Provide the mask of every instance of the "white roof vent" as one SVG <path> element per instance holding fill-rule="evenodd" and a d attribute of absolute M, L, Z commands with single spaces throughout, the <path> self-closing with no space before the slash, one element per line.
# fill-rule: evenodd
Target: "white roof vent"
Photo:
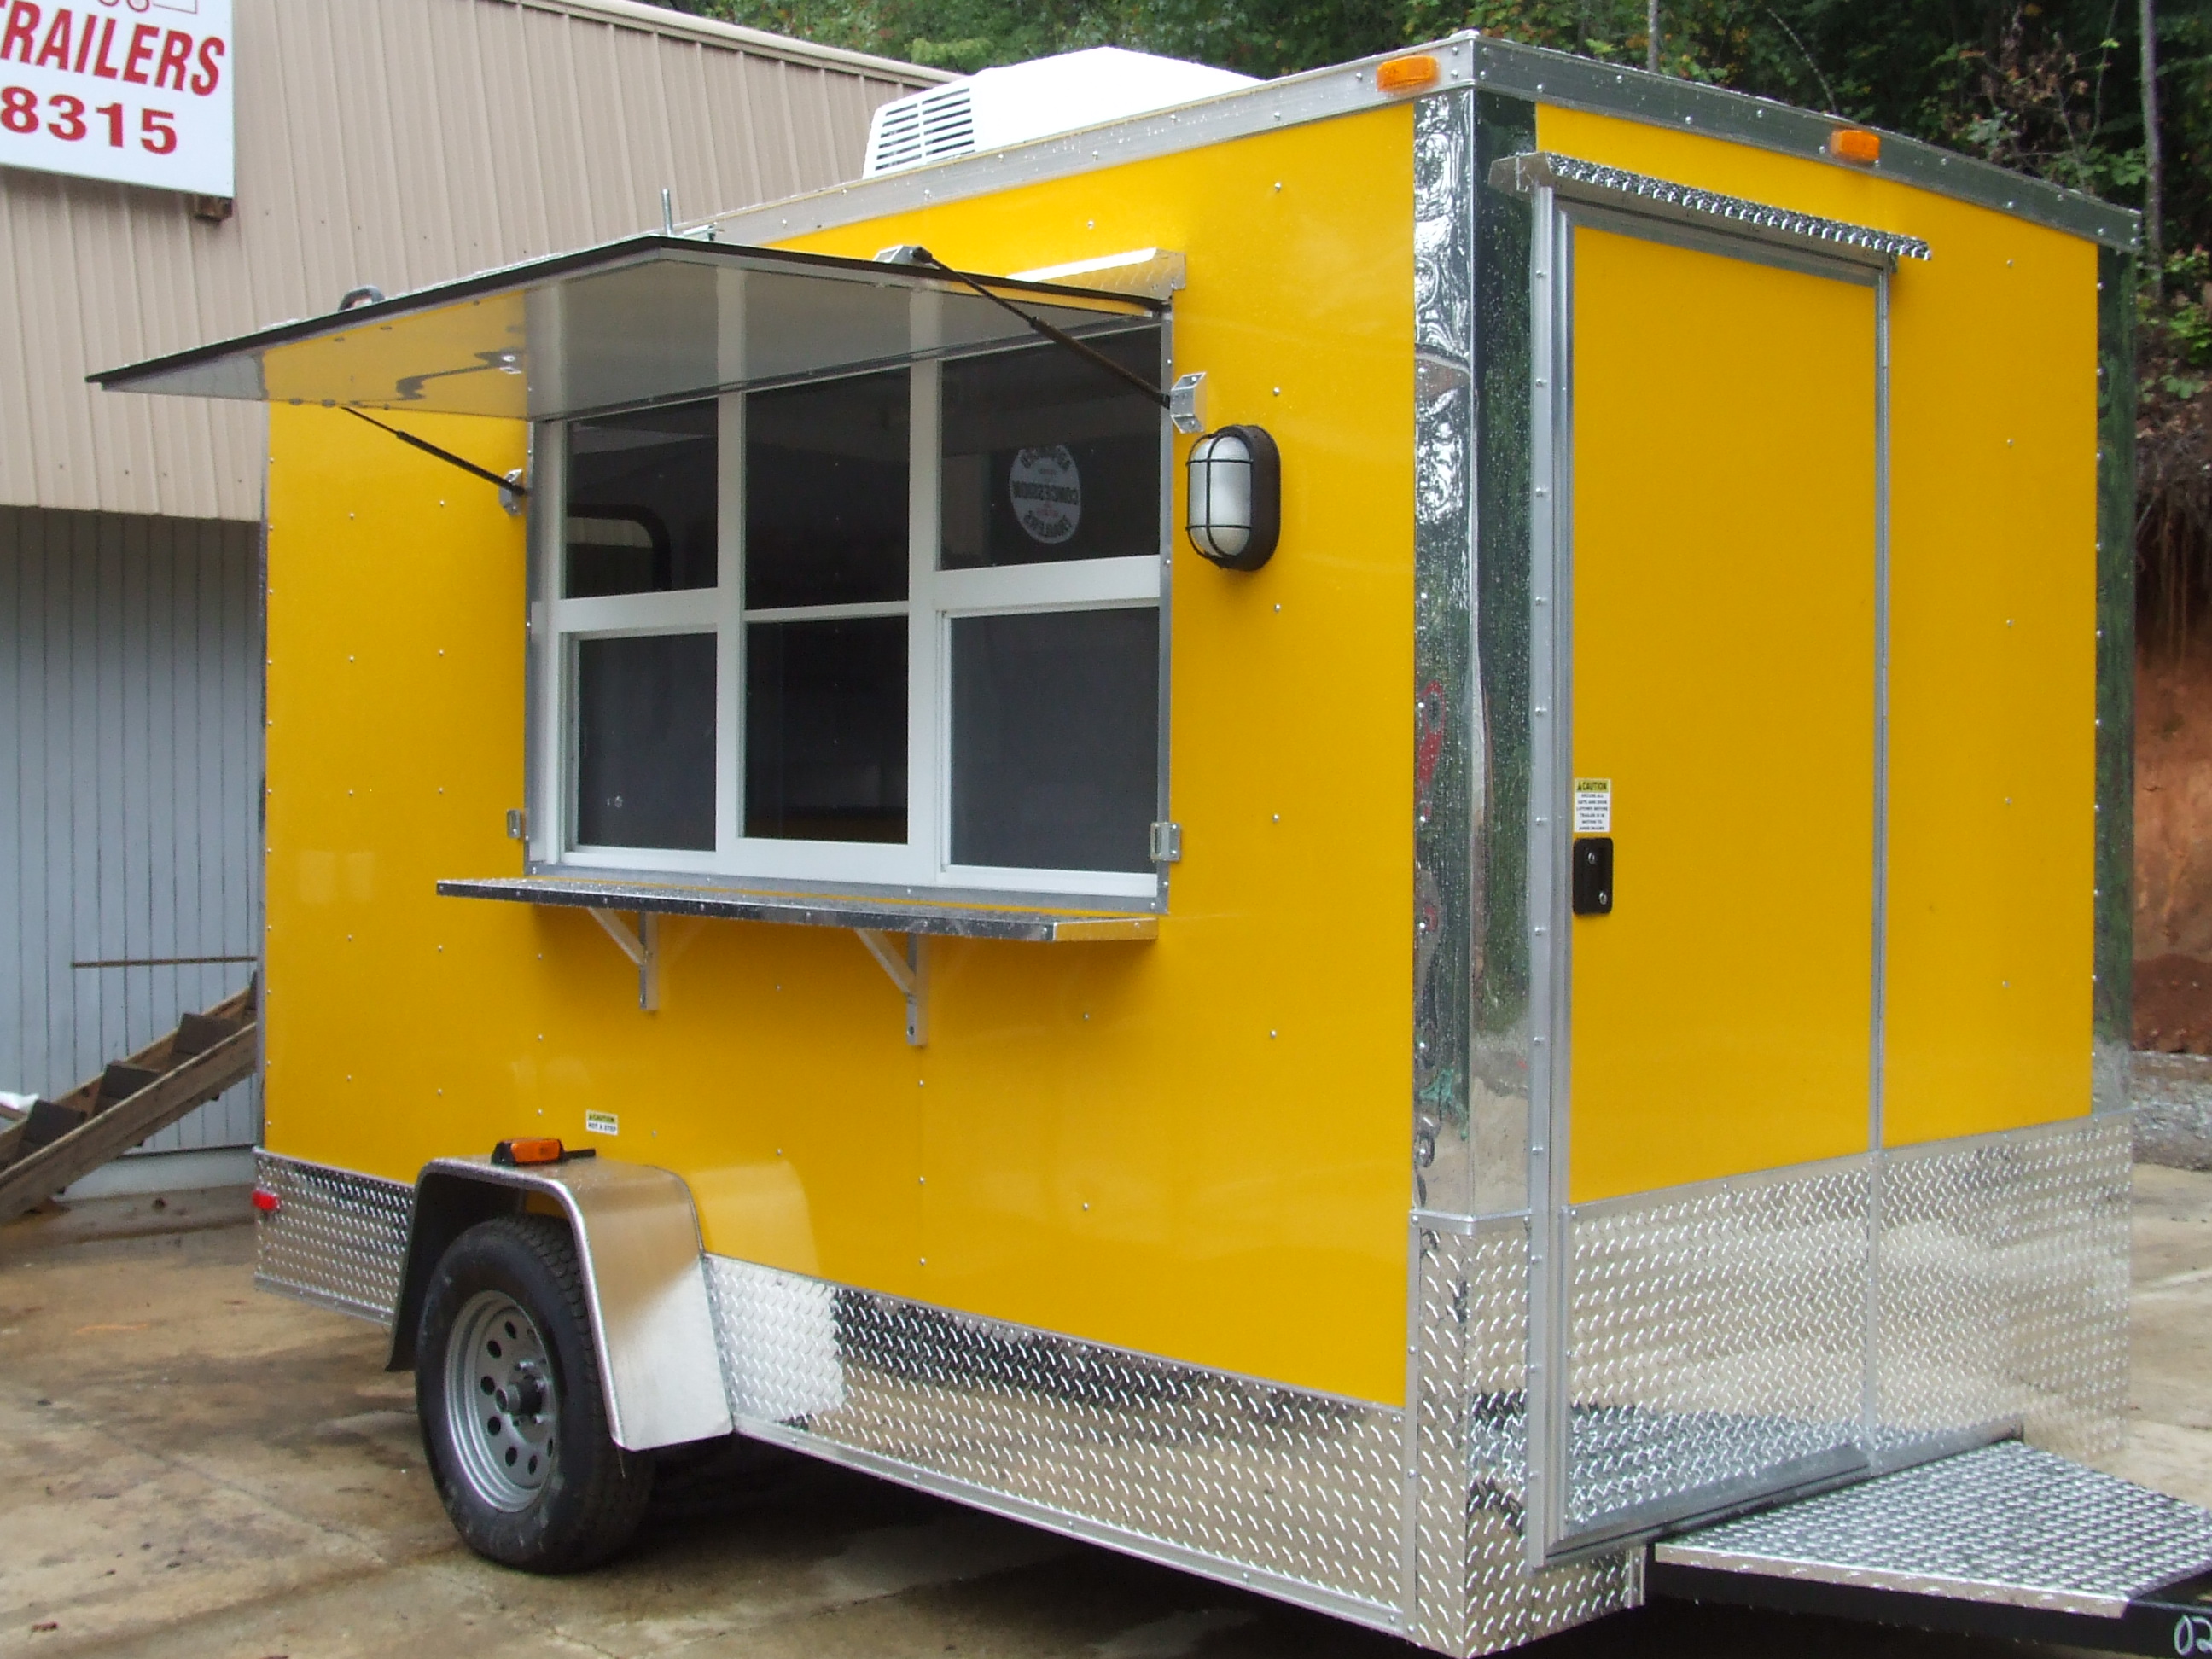
<path fill-rule="evenodd" d="M 1253 77 L 1185 61 L 1110 47 L 1097 47 L 979 72 L 884 104 L 872 116 L 864 177 L 868 177 L 981 150 L 993 149 L 1170 107 L 1255 83 Z"/>

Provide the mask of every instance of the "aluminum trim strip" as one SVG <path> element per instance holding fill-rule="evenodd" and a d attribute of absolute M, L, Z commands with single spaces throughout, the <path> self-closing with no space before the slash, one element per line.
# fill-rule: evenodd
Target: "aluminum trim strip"
<path fill-rule="evenodd" d="M 2136 562 L 2135 558 L 2136 399 L 2135 267 L 2129 255 L 2105 247 L 2099 257 L 2097 620 L 2093 1030 L 2093 1109 L 2100 1114 L 2124 1110 L 2129 1104 L 2131 1082 L 2135 769 Z"/>
<path fill-rule="evenodd" d="M 2106 1127 L 2094 1121 L 2105 1115 L 2085 1113 L 2074 1117 L 1958 1137 L 1902 1144 L 1883 1149 L 1882 1156 L 1893 1167 L 1920 1160 L 1942 1159 L 1984 1150 L 2024 1146 L 2039 1139 L 2064 1137 L 2069 1134 L 2094 1133 Z"/>
<path fill-rule="evenodd" d="M 1567 1222 L 1570 1042 L 1568 895 L 1559 850 L 1564 836 L 1553 822 L 1565 800 L 1571 769 L 1573 225 L 1553 190 L 1534 191 L 1531 275 L 1531 409 L 1529 801 L 1526 886 L 1529 969 L 1528 1159 L 1529 1231 L 1526 1457 L 1528 1566 L 1538 1571 L 1566 1528 L 1570 1486 L 1569 1313 L 1572 1273 Z"/>
<path fill-rule="evenodd" d="M 1435 1239 L 1424 1237 L 1419 1218 L 1431 1209 L 1470 1210 L 1476 1147 L 1470 1121 L 1469 1024 L 1473 1006 L 1473 931 L 1480 908 L 1473 831 L 1484 774 L 1474 659 L 1475 446 L 1480 401 L 1474 374 L 1479 330 L 1474 305 L 1473 240 L 1478 173 L 1472 93 L 1423 100 L 1414 110 L 1413 224 L 1414 602 L 1411 616 L 1414 717 L 1408 737 L 1413 764 L 1411 1182 L 1415 1220 L 1407 1235 L 1406 1383 L 1401 1528 L 1401 1594 L 1415 1639 L 1449 1643 L 1465 1625 L 1466 1464 L 1447 1452 L 1445 1480 L 1424 1486 L 1422 1476 L 1434 1370 L 1457 1371 L 1425 1330 L 1425 1265 Z"/>
<path fill-rule="evenodd" d="M 1930 247 L 1921 239 L 1695 188 L 1571 156 L 1538 152 L 1499 159 L 1492 170 L 1491 183 L 1523 195 L 1548 187 L 1565 198 L 1685 222 L 1723 228 L 1734 235 L 1770 240 L 1885 269 L 1898 258 L 1929 259 Z"/>
<path fill-rule="evenodd" d="M 1376 64 L 1420 52 L 1437 57 L 1440 73 L 1426 95 L 1445 95 L 1465 88 L 1721 137 L 1864 175 L 1869 173 L 2131 252 L 2137 246 L 2137 213 L 1897 134 L 1883 133 L 1881 159 L 1870 168 L 1837 160 L 1826 149 L 1830 134 L 1850 123 L 1766 99 L 1469 33 L 1261 84 L 1138 118 L 888 174 L 720 216 L 708 223 L 744 242 L 769 242 L 1189 149 L 1403 101 L 1374 88 Z"/>
<path fill-rule="evenodd" d="M 1413 723 L 1407 735 L 1412 763 L 1413 865 L 1412 1183 L 1413 1205 L 1464 1212 L 1471 1205 L 1468 1054 L 1474 929 L 1480 909 L 1472 857 L 1476 792 L 1484 775 L 1474 641 L 1475 621 L 1474 503 L 1477 406 L 1472 250 L 1474 143 L 1469 94 L 1425 100 L 1415 111 L 1413 477 Z"/>
<path fill-rule="evenodd" d="M 1891 556 L 1891 480 L 1890 273 L 1879 275 L 1875 289 L 1875 510 L 1873 719 L 1874 779 L 1867 1146 L 1874 1155 L 1869 1174 L 1866 1251 L 1868 1291 L 1863 1318 L 1861 1434 L 1870 1435 L 1878 1421 L 1880 1396 L 1877 1379 L 1881 1237 L 1886 1165 L 1880 1153 L 1886 1139 L 1886 1049 L 1888 1024 L 1888 860 L 1890 736 Z"/>
<path fill-rule="evenodd" d="M 1475 79 L 1485 88 L 1550 104 L 1723 138 L 1859 173 L 1885 178 L 2130 252 L 2137 247 L 2140 216 L 2134 211 L 1901 135 L 1882 132 L 1881 158 L 1870 167 L 1838 160 L 1827 151 L 1830 135 L 1852 123 L 1768 99 L 1506 40 L 1478 39 Z"/>
<path fill-rule="evenodd" d="M 1533 483 L 1532 267 L 1533 204 L 1484 182 L 1496 158 L 1534 149 L 1537 125 L 1534 106 L 1499 94 L 1474 94 L 1474 208 L 1476 417 L 1474 729 L 1478 745 L 1469 846 L 1476 902 L 1468 1044 L 1469 1207 L 1475 1214 L 1526 1214 L 1529 1197 L 1529 872 L 1527 863 L 1535 683 L 1530 675 Z"/>
<path fill-rule="evenodd" d="M 1812 1180 L 1863 1169 L 1870 1158 L 1868 1153 L 1859 1152 L 1796 1164 L 1781 1165 L 1666 1188 L 1649 1189 L 1568 1206 L 1565 1210 L 1571 1218 L 1586 1220 L 1647 1209 L 1657 1204 L 1693 1202 L 1700 1198 L 1786 1183 Z M 1957 1146 L 1960 1142 L 1943 1142 L 1942 1146 Z"/>

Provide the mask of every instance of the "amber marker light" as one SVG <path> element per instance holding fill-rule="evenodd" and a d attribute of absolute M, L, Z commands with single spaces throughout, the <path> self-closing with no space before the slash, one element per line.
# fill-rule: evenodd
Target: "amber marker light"
<path fill-rule="evenodd" d="M 1862 165 L 1873 165 L 1880 160 L 1881 136 L 1875 131 L 1854 128 L 1841 128 L 1832 131 L 1826 144 L 1830 154 L 1838 159 Z"/>
<path fill-rule="evenodd" d="M 1440 77 L 1440 65 L 1433 54 L 1419 53 L 1388 60 L 1376 66 L 1376 85 L 1378 91 L 1392 94 L 1411 92 L 1430 86 Z"/>
<path fill-rule="evenodd" d="M 496 1164 L 519 1166 L 559 1163 L 564 1159 L 563 1143 L 558 1138 L 523 1138 L 500 1141 L 492 1152 L 492 1162 Z"/>

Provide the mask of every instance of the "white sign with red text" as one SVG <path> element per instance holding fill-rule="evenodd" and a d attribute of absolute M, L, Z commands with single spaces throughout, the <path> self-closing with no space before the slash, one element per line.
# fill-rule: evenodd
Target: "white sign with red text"
<path fill-rule="evenodd" d="M 221 198 L 234 196 L 232 0 L 0 0 L 0 164 Z"/>

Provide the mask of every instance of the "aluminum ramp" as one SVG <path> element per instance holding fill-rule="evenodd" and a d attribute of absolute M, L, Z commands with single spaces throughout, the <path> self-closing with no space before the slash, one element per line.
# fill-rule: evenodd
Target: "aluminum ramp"
<path fill-rule="evenodd" d="M 2212 1512 L 2013 1441 L 2003 1441 L 1655 1543 L 1647 1587 L 1653 1596 L 1759 1606 L 1929 1629 L 1986 1634 L 2182 1659 L 2212 1654 Z"/>

